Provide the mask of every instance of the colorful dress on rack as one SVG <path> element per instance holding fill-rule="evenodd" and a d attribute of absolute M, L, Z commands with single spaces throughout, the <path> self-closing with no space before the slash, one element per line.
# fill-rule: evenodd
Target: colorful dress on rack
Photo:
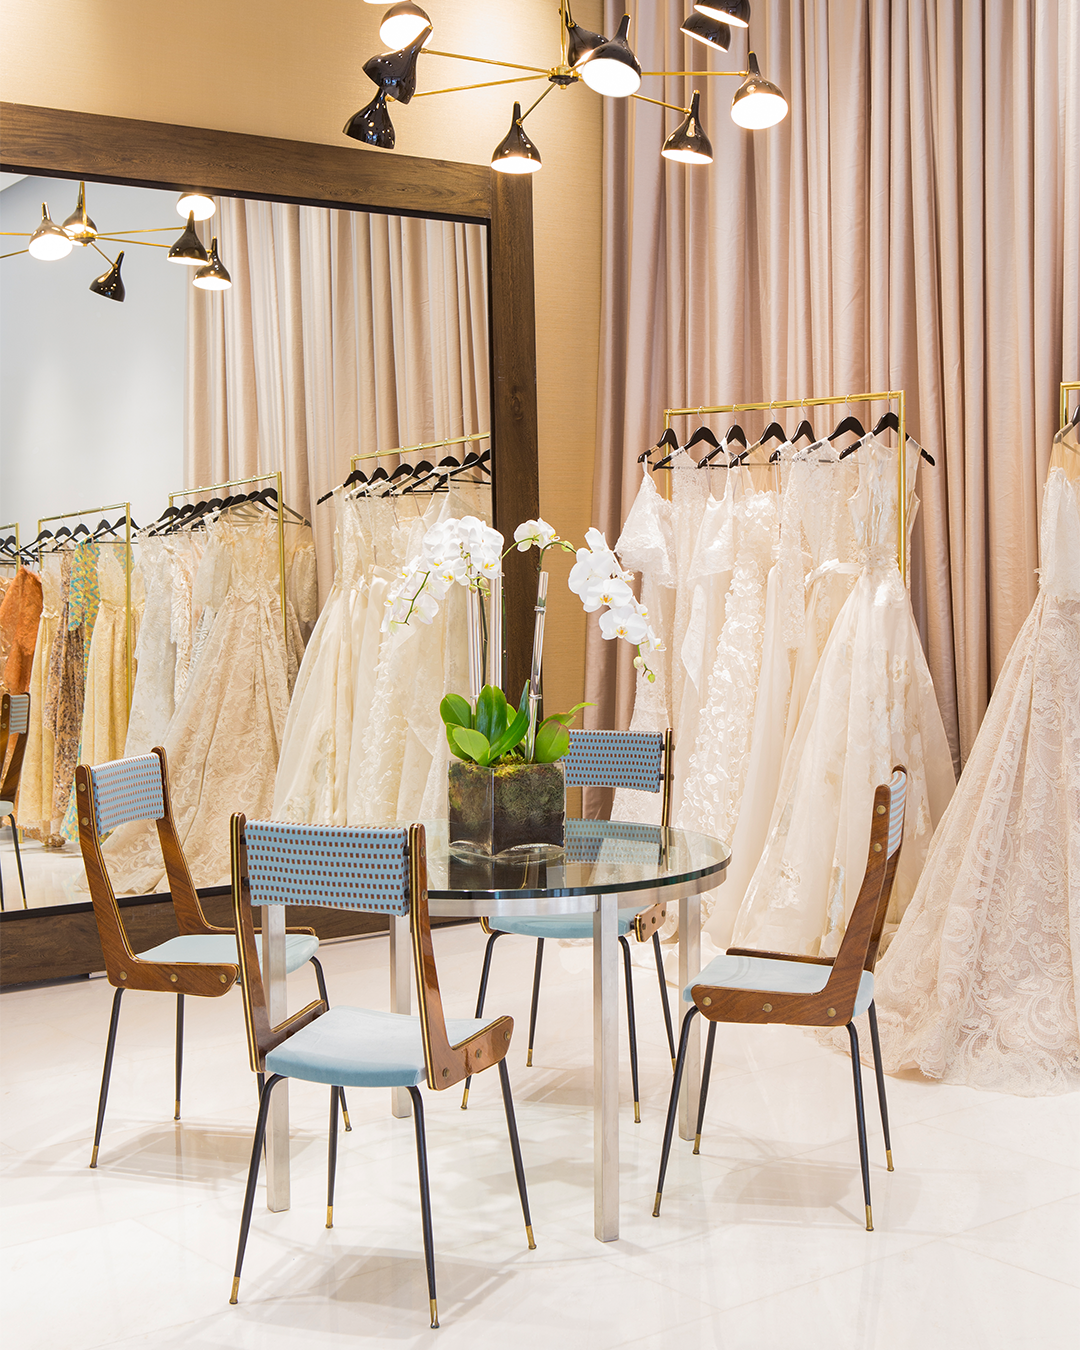
<path fill-rule="evenodd" d="M 1006 660 L 954 796 L 935 835 L 919 885 L 897 933 L 878 966 L 875 985 L 884 1061 L 892 1071 L 914 1066 L 935 1079 L 1021 1095 L 1055 1094 L 1080 1089 L 1080 522 L 1080 453 L 1074 428 L 1058 437 L 1042 500 L 1039 595 Z"/>
<path fill-rule="evenodd" d="M 53 786 L 55 751 L 55 739 L 52 726 L 45 716 L 47 685 L 53 647 L 59 630 L 63 589 L 61 557 L 52 553 L 43 559 L 41 575 L 42 591 L 42 608 L 30 678 L 30 720 L 17 805 L 17 822 L 27 836 L 55 846 L 63 845 L 58 832 L 60 821 L 53 815 Z"/>
<path fill-rule="evenodd" d="M 29 692 L 34 655 L 43 603 L 41 578 L 25 567 L 20 566 L 0 603 L 0 633 L 5 654 L 0 680 L 5 691 L 16 694 Z"/>
<path fill-rule="evenodd" d="M 124 555 L 126 544 L 100 545 L 98 572 L 100 601 L 89 647 L 81 735 L 80 759 L 85 763 L 96 764 L 123 757 L 128 718 L 128 587 Z M 133 650 L 137 639 L 142 596 L 142 578 L 139 570 L 133 566 L 131 581 L 131 641 Z"/>
<path fill-rule="evenodd" d="M 908 595 L 896 558 L 897 518 L 896 452 L 868 437 L 860 453 L 860 484 L 851 506 L 861 572 L 832 627 L 786 755 L 766 843 L 738 913 L 733 935 L 735 945 L 810 955 L 835 955 L 865 870 L 873 793 L 897 764 L 906 764 L 909 774 L 905 835 L 888 918 L 894 928 L 913 893 L 933 834 L 955 786 L 951 755 Z M 919 449 L 910 445 L 908 484 L 912 483 Z"/>
<path fill-rule="evenodd" d="M 53 764 L 53 818 L 59 822 L 59 833 L 69 841 L 77 837 L 77 821 L 72 806 L 74 771 L 79 755 L 89 647 L 100 601 L 98 578 L 98 544 L 92 541 L 80 545 L 62 556 L 62 577 L 64 588 L 64 607 L 50 658 L 44 717 L 53 734 L 55 750 Z"/>

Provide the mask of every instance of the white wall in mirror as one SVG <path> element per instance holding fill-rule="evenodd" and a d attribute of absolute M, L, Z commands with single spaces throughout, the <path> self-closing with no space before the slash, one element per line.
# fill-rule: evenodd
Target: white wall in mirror
<path fill-rule="evenodd" d="M 140 525 L 162 513 L 169 493 L 183 483 L 184 399 L 187 291 L 191 269 L 167 263 L 164 248 L 128 246 L 122 266 L 127 298 L 120 304 L 89 292 L 89 282 L 108 269 L 105 260 L 91 248 L 76 248 L 64 259 L 46 263 L 23 254 L 0 262 L 0 523 L 18 520 L 24 543 L 35 537 L 37 518 L 128 500 Z M 88 182 L 86 210 L 101 231 L 169 226 L 182 231 L 173 193 Z M 0 190 L 0 230 L 23 231 L 36 229 L 44 200 L 58 224 L 75 209 L 78 186 L 74 181 L 25 177 Z M 4 253 L 25 246 L 27 241 L 6 236 Z M 118 246 L 106 243 L 104 250 L 113 259 Z M 148 236 L 172 243 L 173 235 Z"/>

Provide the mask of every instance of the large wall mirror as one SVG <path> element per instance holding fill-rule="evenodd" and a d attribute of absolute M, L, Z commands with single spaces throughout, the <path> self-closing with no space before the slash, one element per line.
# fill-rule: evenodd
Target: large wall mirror
<path fill-rule="evenodd" d="M 477 470 L 462 475 L 481 513 L 505 531 L 538 512 L 531 213 L 528 182 L 500 180 L 484 168 L 5 104 L 4 172 L 31 176 L 4 193 L 4 230 L 34 228 L 11 218 L 47 190 L 60 217 L 83 180 L 100 230 L 168 229 L 178 191 L 194 186 L 216 196 L 219 210 L 202 232 L 214 234 L 233 281 L 231 290 L 195 296 L 158 249 L 130 249 L 124 277 L 134 304 L 117 305 L 85 289 L 96 269 L 83 279 L 34 265 L 6 289 L 4 349 L 18 354 L 18 476 L 4 486 L 23 520 L 93 505 L 73 499 L 87 491 L 96 457 L 108 455 L 111 474 L 122 468 L 139 525 L 166 508 L 166 490 L 283 467 L 286 500 L 314 523 L 322 599 L 333 581 L 334 504 L 318 501 L 353 469 L 406 483 L 411 465 L 488 453 Z M 143 378 L 144 408 L 110 418 L 108 390 L 81 371 L 85 436 L 65 439 L 66 471 L 29 425 L 35 361 L 82 342 L 76 327 L 53 324 L 50 351 L 48 306 L 38 304 L 19 334 L 21 307 L 34 305 L 28 291 L 47 269 L 50 287 L 74 286 L 105 327 L 100 345 L 135 367 L 158 351 L 171 368 Z M 525 679 L 516 666 L 529 644 L 517 630 L 531 621 L 528 573 L 513 554 L 506 587 L 508 688 Z M 5 931 L 24 957 L 20 971 L 5 970 L 4 981 L 70 973 L 23 924 Z M 85 895 L 72 896 L 61 864 L 28 905 L 61 905 L 68 935 L 86 926 Z M 13 869 L 4 866 L 7 912 L 22 906 Z M 396 453 L 398 447 L 477 436 L 440 450 Z M 421 515 L 423 498 L 401 496 L 400 511 Z M 63 410 L 43 412 L 42 429 Z M 77 349 L 64 357 L 78 368 Z"/>

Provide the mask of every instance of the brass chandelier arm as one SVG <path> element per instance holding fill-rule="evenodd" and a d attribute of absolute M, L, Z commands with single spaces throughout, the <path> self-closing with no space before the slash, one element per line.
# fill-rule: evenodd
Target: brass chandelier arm
<path fill-rule="evenodd" d="M 169 249 L 171 245 L 136 239 L 125 239 L 105 234 L 100 233 L 95 237 L 113 242 L 122 242 L 126 245 L 137 245 Z"/>
<path fill-rule="evenodd" d="M 520 76 L 509 79 L 457 86 L 440 89 L 417 92 L 413 94 L 413 99 L 422 97 L 482 88 L 549 78 L 545 73 L 540 75 Z"/>
<path fill-rule="evenodd" d="M 94 240 L 90 240 L 90 246 L 93 247 L 112 267 L 114 264 L 114 260 L 109 258 Z"/>
<path fill-rule="evenodd" d="M 543 93 L 539 97 L 522 115 L 520 121 L 523 122 L 544 98 L 548 96 L 556 86 L 550 83 Z"/>
<path fill-rule="evenodd" d="M 685 114 L 689 114 L 690 109 L 683 107 L 636 93 L 631 95 L 632 98 L 648 102 L 655 105 L 671 109 Z"/>
<path fill-rule="evenodd" d="M 109 237 L 147 233 L 163 232 L 174 233 L 184 230 L 183 224 L 178 226 L 160 227 L 153 227 L 145 229 L 135 230 L 113 231 L 99 231 L 99 237 Z"/>
<path fill-rule="evenodd" d="M 750 71 L 690 70 L 680 71 L 642 71 L 642 77 L 650 76 L 663 77 L 714 77 L 727 76 L 739 78 L 746 78 L 750 75 Z"/>
<path fill-rule="evenodd" d="M 0 259 L 14 256 L 18 256 L 25 253 L 29 253 L 29 249 L 27 248 L 0 255 Z"/>
<path fill-rule="evenodd" d="M 30 237 L 30 232 L 0 231 L 0 235 L 4 236 L 19 237 Z"/>
<path fill-rule="evenodd" d="M 434 51 L 425 47 L 423 55 L 438 56 L 447 58 L 534 72 L 543 75 L 548 73 L 544 68 L 460 54 Z"/>

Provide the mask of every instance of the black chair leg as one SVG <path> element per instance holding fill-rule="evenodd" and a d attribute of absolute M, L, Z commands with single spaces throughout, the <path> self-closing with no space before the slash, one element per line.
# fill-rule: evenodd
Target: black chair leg
<path fill-rule="evenodd" d="M 229 1303 L 237 1304 L 241 1272 L 252 1213 L 256 1187 L 263 1149 L 269 1109 L 273 1088 L 284 1079 L 276 1073 L 266 1080 L 260 1096 L 260 1104 L 253 1141 L 232 1287 Z"/>
<path fill-rule="evenodd" d="M 504 934 L 497 930 L 491 932 L 486 945 L 475 1015 L 478 1020 L 482 1016 L 485 1002 L 487 985 L 490 971 L 493 947 L 496 940 Z M 471 1081 L 471 1074 L 465 1081 L 461 1109 L 466 1111 Z"/>
<path fill-rule="evenodd" d="M 628 939 L 622 935 L 619 940 L 623 951 L 627 1009 L 629 1046 L 631 1065 L 635 1123 L 640 1123 L 639 1083 L 635 1009 L 632 979 L 631 954 Z"/>
<path fill-rule="evenodd" d="M 673 1072 L 674 1071 L 676 1054 L 669 997 L 664 973 L 661 944 L 659 932 L 654 932 L 652 940 L 660 991 L 661 1000 Z"/>
<path fill-rule="evenodd" d="M 848 1022 L 847 1027 L 851 1048 L 856 1114 L 860 1159 L 863 1184 L 867 1231 L 873 1231 L 868 1155 L 861 1073 L 861 1062 L 857 1032 L 853 1022 Z"/>
<path fill-rule="evenodd" d="M 309 959 L 315 972 L 320 999 L 330 1008 L 324 974 L 321 964 L 317 958 L 313 956 Z M 351 1127 L 344 1090 L 339 1088 L 341 1113 L 346 1132 L 351 1132 Z"/>
<path fill-rule="evenodd" d="M 416 1141 L 423 1235 L 429 1294 L 429 1302 L 432 1330 L 439 1327 L 436 1297 L 435 1270 L 428 1172 L 422 1098 L 417 1087 L 408 1087 L 413 1103 L 413 1113 Z"/>
<path fill-rule="evenodd" d="M 174 1121 L 180 1120 L 183 1058 L 184 1012 L 184 994 L 177 994 L 176 1021 Z"/>
<path fill-rule="evenodd" d="M 689 1034 L 693 1018 L 697 1015 L 699 1010 L 692 1006 L 687 1012 L 683 1020 L 664 1134 L 653 1214 L 654 1218 L 659 1216 L 663 1187 L 673 1135 L 678 1106 L 678 1095 L 686 1057 Z"/>
<path fill-rule="evenodd" d="M 884 1138 L 888 1171 L 894 1171 L 884 1077 L 881 1057 L 877 1018 L 875 1004 L 871 1000 L 868 1011 L 878 1096 Z"/>
<path fill-rule="evenodd" d="M 118 987 L 114 993 L 99 1099 L 95 1133 L 90 1168 L 96 1168 L 100 1141 L 105 1113 L 122 996 L 124 990 Z"/>
<path fill-rule="evenodd" d="M 700 1151 L 700 1144 L 711 1072 L 717 1023 L 711 1022 L 709 1026 L 699 1098 L 699 1105 L 693 1153 L 698 1155 Z"/>
<path fill-rule="evenodd" d="M 523 1164 L 507 1067 L 504 1059 L 499 1061 L 499 1073 L 509 1136 L 517 1183 L 525 1224 L 529 1249 L 533 1250 L 536 1246 L 532 1229 Z"/>
<path fill-rule="evenodd" d="M 25 884 L 15 816 L 12 814 L 9 818 L 22 896 L 24 909 L 28 908 L 27 903 Z"/>
<path fill-rule="evenodd" d="M 339 1095 L 343 1089 L 336 1086 L 331 1087 L 328 1145 L 328 1170 L 326 1228 L 333 1228 L 333 1213 L 334 1193 L 336 1177 L 337 1155 Z"/>
<path fill-rule="evenodd" d="M 544 938 L 537 939 L 537 944 L 530 1016 L 529 1034 L 526 1065 L 531 1068 L 533 1051 L 535 1028 L 537 1016 L 544 943 Z"/>

